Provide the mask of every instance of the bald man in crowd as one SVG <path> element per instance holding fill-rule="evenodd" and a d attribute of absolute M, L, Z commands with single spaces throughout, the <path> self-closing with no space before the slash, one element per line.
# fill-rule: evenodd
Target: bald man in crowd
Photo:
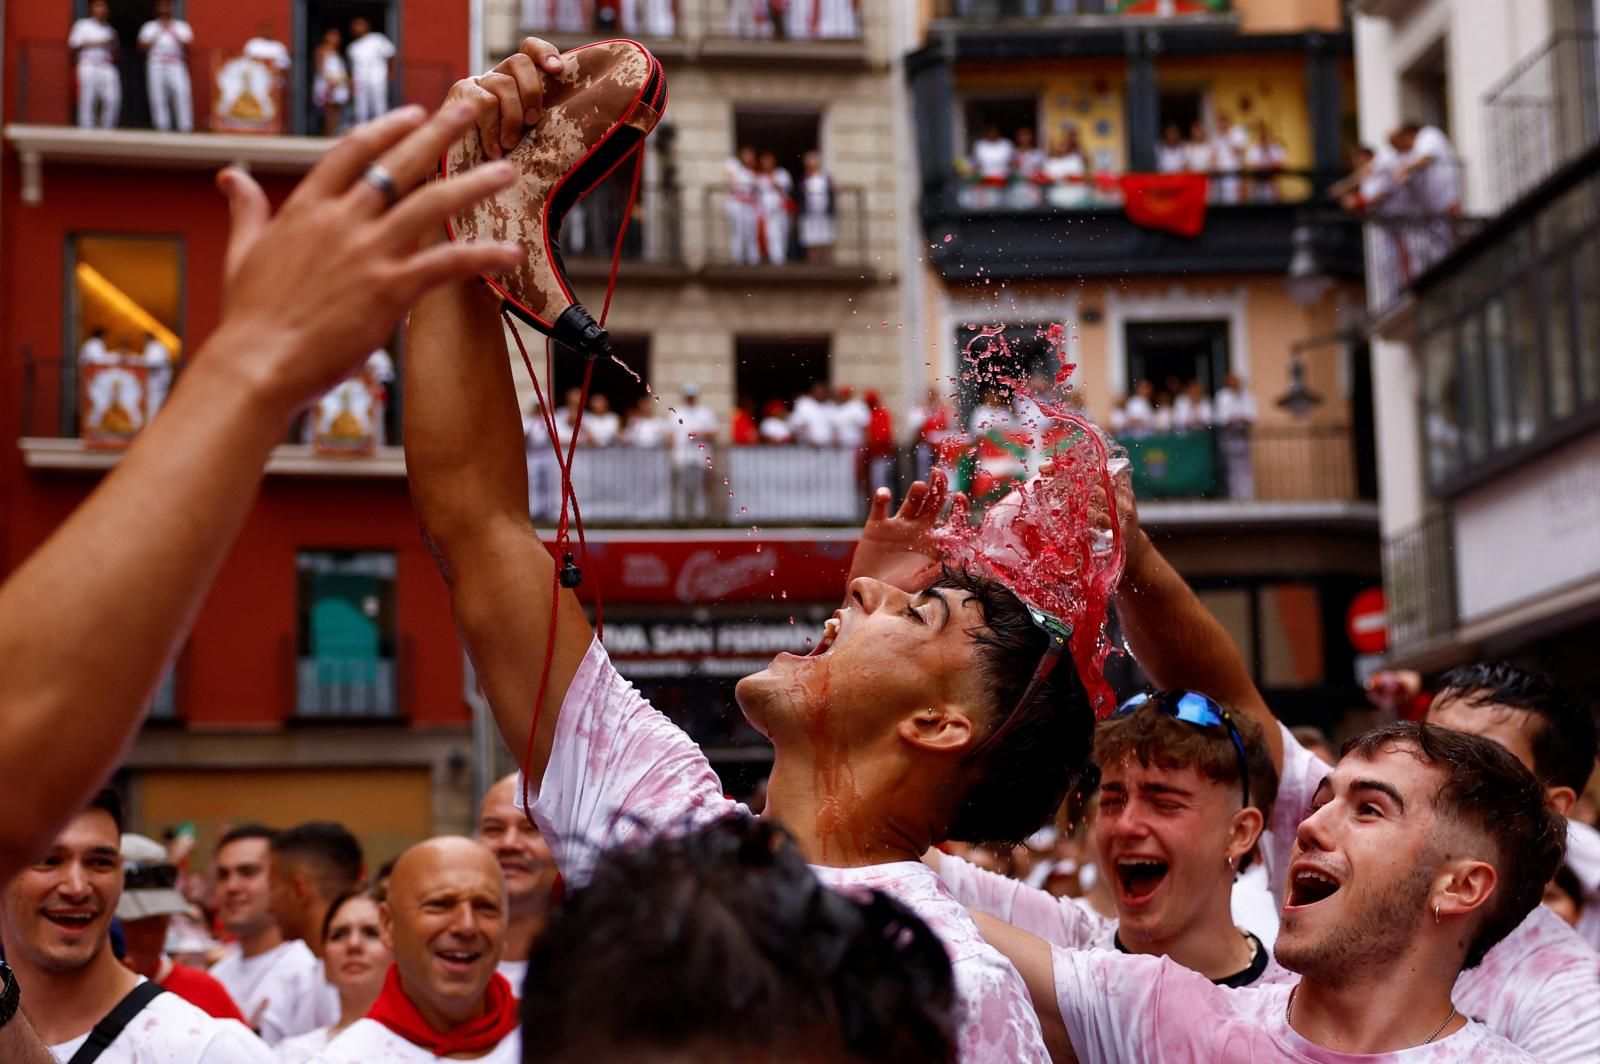
<path fill-rule="evenodd" d="M 517 774 L 512 772 L 489 788 L 480 805 L 477 840 L 493 852 L 504 878 L 508 896 L 506 947 L 497 970 L 510 982 L 513 993 L 520 997 L 533 941 L 543 931 L 558 890 L 558 874 L 552 852 L 540 832 L 514 804 Z"/>
<path fill-rule="evenodd" d="M 441 837 L 422 842 L 403 853 L 392 871 L 388 896 L 380 909 L 380 922 L 395 959 L 378 1000 L 366 1017 L 345 1029 L 318 1058 L 320 1064 L 387 1064 L 444 1059 L 482 1060 L 488 1064 L 517 1064 L 521 1058 L 517 1000 L 508 981 L 496 971 L 505 939 L 508 907 L 505 881 L 494 853 L 476 841 L 458 837 Z"/>

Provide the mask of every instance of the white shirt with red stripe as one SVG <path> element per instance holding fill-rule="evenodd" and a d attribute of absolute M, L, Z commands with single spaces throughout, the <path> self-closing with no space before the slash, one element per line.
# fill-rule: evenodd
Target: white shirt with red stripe
<path fill-rule="evenodd" d="M 181 63 L 185 62 L 186 48 L 193 42 L 193 33 L 189 23 L 174 19 L 169 21 L 149 20 L 141 27 L 138 38 L 140 44 L 147 46 L 147 58 L 152 62 L 168 62 Z"/>

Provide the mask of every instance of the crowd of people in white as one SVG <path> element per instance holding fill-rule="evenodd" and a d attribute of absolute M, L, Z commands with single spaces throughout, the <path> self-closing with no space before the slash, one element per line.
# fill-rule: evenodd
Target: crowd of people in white
<path fill-rule="evenodd" d="M 387 111 L 395 44 L 362 16 L 349 20 L 349 44 L 340 28 L 328 27 L 313 56 L 312 102 L 323 116 L 323 135 L 335 136 L 348 118 L 353 123 L 365 122 Z M 151 122 L 158 131 L 192 132 L 194 127 L 194 107 L 189 55 L 195 40 L 191 24 L 174 16 L 172 0 L 155 0 L 152 18 L 139 29 L 138 44 L 146 59 L 146 76 Z M 75 66 L 77 93 L 76 124 L 82 128 L 116 128 L 123 110 L 119 36 L 111 23 L 109 0 L 91 0 L 87 16 L 76 20 L 69 31 L 68 44 Z M 271 73 L 271 88 L 281 92 L 289 77 L 292 60 L 288 47 L 275 37 L 271 24 L 265 24 L 242 45 L 241 54 Z"/>
<path fill-rule="evenodd" d="M 619 32 L 628 36 L 676 37 L 679 24 L 678 0 L 522 0 L 521 12 L 523 28 L 556 33 Z M 860 37 L 859 0 L 726 0 L 726 17 L 717 28 L 734 37 L 808 40 L 853 39 Z"/>
<path fill-rule="evenodd" d="M 803 172 L 798 184 L 788 169 L 780 165 L 774 152 L 744 145 L 726 162 L 724 176 L 725 208 L 728 222 L 730 262 L 737 265 L 782 264 L 796 257 L 794 247 L 807 264 L 824 265 L 831 264 L 837 239 L 838 192 L 831 177 L 824 171 L 820 153 L 811 150 L 802 159 Z M 791 220 L 797 222 L 797 228 L 791 232 Z"/>
<path fill-rule="evenodd" d="M 1036 206 L 1039 202 L 1058 207 L 1073 207 L 1096 201 L 1115 201 L 1120 193 L 1110 164 L 1103 152 L 1097 166 L 1083 147 L 1076 126 L 1066 122 L 1045 148 L 1040 147 L 1034 128 L 1026 125 L 1007 138 L 996 123 L 986 124 L 965 158 L 958 160 L 958 169 L 976 184 L 965 193 L 978 206 Z M 1253 132 L 1219 112 L 1213 129 L 1201 120 L 1193 123 L 1187 137 L 1178 124 L 1167 125 L 1156 151 L 1156 172 L 1202 174 L 1213 178 L 1209 198 L 1216 203 L 1275 202 L 1280 198 L 1279 178 L 1287 159 L 1286 149 L 1265 121 L 1256 121 Z"/>

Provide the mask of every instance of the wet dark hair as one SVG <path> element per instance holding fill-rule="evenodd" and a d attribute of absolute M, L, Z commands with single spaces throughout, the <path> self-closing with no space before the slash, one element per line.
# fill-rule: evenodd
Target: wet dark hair
<path fill-rule="evenodd" d="M 1481 855 L 1495 866 L 1497 881 L 1494 894 L 1468 946 L 1463 969 L 1474 967 L 1541 902 L 1544 888 L 1562 864 L 1566 843 L 1566 820 L 1549 807 L 1544 786 L 1514 755 L 1493 740 L 1424 723 L 1396 722 L 1372 730 L 1346 743 L 1341 753 L 1370 759 L 1390 745 L 1401 745 L 1426 763 L 1442 768 L 1448 777 L 1434 797 L 1435 809 L 1443 816 L 1463 824 L 1492 843 L 1494 853 Z"/>
<path fill-rule="evenodd" d="M 1124 717 L 1114 717 L 1099 725 L 1094 740 L 1095 761 L 1102 766 L 1133 758 L 1146 768 L 1154 766 L 1166 770 L 1194 769 L 1200 777 L 1225 786 L 1235 797 L 1241 794 L 1239 753 L 1225 729 L 1196 727 L 1161 712 L 1153 699 Z M 1264 830 L 1271 820 L 1279 782 L 1261 727 L 1246 714 L 1231 711 L 1230 716 L 1243 741 L 1250 784 L 1251 805 L 1261 811 Z M 1239 859 L 1239 871 L 1247 870 L 1258 852 L 1259 843 Z"/>
<path fill-rule="evenodd" d="M 124 807 L 121 797 L 115 790 L 108 788 L 103 788 L 95 794 L 86 807 L 85 811 L 99 810 L 108 814 L 113 820 L 119 835 L 124 832 L 124 822 L 125 814 Z"/>
<path fill-rule="evenodd" d="M 1034 622 L 1020 599 L 1000 583 L 949 567 L 933 587 L 967 593 L 980 605 L 986 627 L 975 635 L 978 664 L 992 698 L 989 724 L 978 741 L 1003 725 L 1014 713 L 1023 715 L 966 770 L 965 795 L 945 835 L 949 838 L 974 843 L 1016 844 L 1029 836 L 1053 816 L 1089 766 L 1096 717 L 1070 654 L 1066 654 L 1027 704 L 1018 706 L 1049 645 L 1049 637 Z"/>
<path fill-rule="evenodd" d="M 907 1062 L 955 1061 L 953 971 L 941 942 L 913 912 L 880 892 L 847 895 L 823 887 L 781 825 L 731 815 L 683 834 L 659 836 L 644 845 L 613 850 L 599 858 L 591 882 L 570 894 L 533 946 L 522 994 L 523 1061 L 532 1062 L 637 1059 L 658 1051 L 711 1060 L 787 1059 Z"/>
<path fill-rule="evenodd" d="M 1595 766 L 1597 739 L 1594 709 L 1546 673 L 1518 668 L 1501 660 L 1464 665 L 1450 670 L 1440 678 L 1438 698 L 1458 698 L 1469 705 L 1482 708 L 1501 706 L 1527 712 L 1536 719 L 1536 726 L 1530 731 L 1535 773 L 1549 786 L 1566 786 L 1581 794 Z"/>
<path fill-rule="evenodd" d="M 311 821 L 278 833 L 271 843 L 271 851 L 275 858 L 285 857 L 305 868 L 315 881 L 319 894 L 326 898 L 333 898 L 358 885 L 363 877 L 363 856 L 359 842 L 343 824 L 326 821 Z"/>

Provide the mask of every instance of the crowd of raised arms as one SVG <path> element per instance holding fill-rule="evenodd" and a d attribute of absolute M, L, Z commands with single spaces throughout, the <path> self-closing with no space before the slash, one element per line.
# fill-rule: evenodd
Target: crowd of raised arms
<path fill-rule="evenodd" d="M 1118 521 L 1126 566 L 1112 599 L 1122 634 L 1149 687 L 1097 723 L 1082 663 L 1040 668 L 1055 637 L 1005 584 L 943 563 L 931 533 L 955 498 L 938 471 L 898 502 L 877 491 L 836 610 L 812 655 L 783 655 L 736 686 L 738 706 L 775 754 L 760 802 L 729 798 L 700 748 L 618 674 L 573 592 L 561 588 L 529 515 L 525 433 L 497 302 L 475 278 L 516 264 L 519 247 L 445 241 L 444 218 L 515 182 L 506 162 L 430 182 L 444 147 L 461 136 L 516 137 L 564 60 L 532 37 L 490 73 L 457 83 L 437 114 L 404 107 L 346 134 L 277 210 L 243 170 L 218 177 L 232 213 L 224 320 L 116 470 L 0 588 L 0 773 L 14 799 L 0 829 L 0 1058 L 8 1064 L 299 1061 L 1592 1061 L 1600 1058 L 1600 849 L 1591 793 L 1597 738 L 1590 695 L 1503 662 L 1462 666 L 1435 678 L 1384 677 L 1385 721 L 1338 749 L 1278 721 L 1228 635 L 1140 527 L 1131 488 L 1086 503 L 1101 522 Z M 406 332 L 404 435 L 410 491 L 462 638 L 506 744 L 523 766 L 483 795 L 474 837 L 431 837 L 376 867 L 334 808 L 309 823 L 236 824 L 203 854 L 181 833 L 162 841 L 126 832 L 119 798 L 105 787 L 252 501 L 268 455 L 297 411 L 361 364 L 401 322 Z"/>

